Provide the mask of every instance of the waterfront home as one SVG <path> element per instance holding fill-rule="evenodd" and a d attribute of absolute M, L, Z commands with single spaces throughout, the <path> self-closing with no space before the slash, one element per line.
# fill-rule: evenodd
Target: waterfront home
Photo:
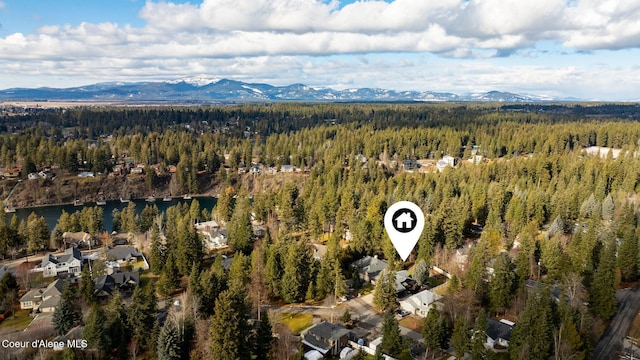
<path fill-rule="evenodd" d="M 60 255 L 47 254 L 42 260 L 41 264 L 41 268 L 43 272 L 43 277 L 52 277 L 64 274 L 79 274 L 81 271 L 83 259 L 81 252 L 76 247 L 71 247 L 64 252 L 64 254 Z"/>

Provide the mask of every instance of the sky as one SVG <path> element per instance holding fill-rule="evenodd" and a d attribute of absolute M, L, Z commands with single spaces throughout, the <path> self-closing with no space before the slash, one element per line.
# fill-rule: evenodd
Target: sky
<path fill-rule="evenodd" d="M 214 0 L 190 1 L 120 0 L 98 1 L 76 0 L 0 0 L 0 89 L 19 87 L 70 87 L 102 82 L 160 81 L 195 76 L 206 76 L 282 85 L 295 83 L 340 89 L 360 87 L 372 87 L 399 90 L 442 91 L 460 94 L 495 90 L 589 100 L 640 100 L 640 0 Z"/>

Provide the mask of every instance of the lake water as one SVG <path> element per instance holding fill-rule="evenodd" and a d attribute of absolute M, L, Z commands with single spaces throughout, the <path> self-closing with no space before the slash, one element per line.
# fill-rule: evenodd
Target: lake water
<path fill-rule="evenodd" d="M 82 206 L 75 206 L 71 203 L 66 205 L 44 206 L 43 207 L 25 208 L 16 209 L 16 215 L 21 219 L 27 219 L 29 215 L 33 212 L 40 216 L 43 216 L 46 220 L 50 230 L 54 228 L 63 210 L 70 214 L 74 212 L 82 210 Z M 155 204 L 160 212 L 164 212 L 168 207 L 185 202 L 190 204 L 192 200 L 185 200 L 181 198 L 174 198 L 169 202 L 162 201 L 162 198 L 158 198 L 155 203 L 149 203 L 142 199 L 135 199 L 130 201 L 136 204 L 136 212 L 140 214 L 146 205 L 151 205 Z M 121 210 L 127 207 L 128 203 L 123 203 L 118 200 L 107 201 L 106 205 L 102 206 L 104 213 L 104 218 L 103 222 L 105 230 L 111 232 L 113 223 L 112 211 L 115 209 Z M 213 197 L 192 197 L 199 202 L 201 210 L 206 209 L 210 212 L 216 203 L 217 199 Z M 96 206 L 95 203 L 88 203 L 84 206 Z M 7 219 L 10 220 L 13 214 L 7 214 Z"/>

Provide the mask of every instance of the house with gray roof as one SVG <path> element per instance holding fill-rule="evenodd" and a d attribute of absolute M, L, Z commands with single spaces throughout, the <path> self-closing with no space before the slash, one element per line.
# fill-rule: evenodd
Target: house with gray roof
<path fill-rule="evenodd" d="M 319 352 L 324 356 L 337 356 L 344 347 L 348 346 L 348 342 L 351 335 L 350 331 L 341 325 L 323 321 L 308 328 L 301 333 L 302 341 L 303 345 Z"/>
<path fill-rule="evenodd" d="M 49 254 L 42 258 L 41 267 L 43 273 L 43 277 L 52 277 L 67 273 L 76 275 L 81 272 L 83 257 L 80 251 L 77 248 L 73 247 L 68 249 L 61 255 L 57 255 Z"/>
<path fill-rule="evenodd" d="M 53 282 L 43 289 L 34 289 L 28 292 L 21 297 L 20 300 L 21 309 L 33 309 L 33 311 L 50 312 L 54 312 L 60 301 L 65 282 L 64 280 L 58 279 Z"/>
<path fill-rule="evenodd" d="M 357 269 L 360 278 L 366 283 L 370 282 L 374 282 L 380 274 L 387 266 L 387 261 L 379 259 L 376 254 L 376 256 L 366 256 L 352 263 L 352 265 Z"/>
<path fill-rule="evenodd" d="M 443 297 L 429 290 L 425 290 L 410 296 L 404 299 L 399 302 L 400 308 L 412 314 L 422 317 L 426 317 L 430 309 L 442 307 L 442 304 L 438 301 Z"/>
<path fill-rule="evenodd" d="M 107 266 L 111 269 L 120 268 L 127 264 L 133 264 L 141 261 L 145 264 L 141 266 L 136 266 L 135 268 L 144 270 L 149 269 L 149 266 L 144 255 L 140 252 L 133 246 L 117 246 L 115 247 L 107 247 L 106 254 Z"/>

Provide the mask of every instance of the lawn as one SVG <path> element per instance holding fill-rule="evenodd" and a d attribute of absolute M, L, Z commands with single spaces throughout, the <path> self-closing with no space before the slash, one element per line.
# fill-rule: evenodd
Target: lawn
<path fill-rule="evenodd" d="M 6 334 L 18 331 L 24 330 L 31 322 L 33 318 L 29 316 L 30 310 L 20 310 L 15 312 L 15 316 L 10 316 L 4 320 L 0 324 L 0 334 Z"/>
<path fill-rule="evenodd" d="M 423 323 L 424 323 L 424 319 L 409 315 L 411 316 L 407 316 L 399 321 L 400 325 L 415 331 L 419 333 L 421 332 Z"/>
<path fill-rule="evenodd" d="M 282 313 L 281 321 L 284 325 L 288 326 L 291 331 L 296 335 L 297 335 L 303 330 L 311 326 L 313 322 L 313 314 L 302 314 Z"/>

